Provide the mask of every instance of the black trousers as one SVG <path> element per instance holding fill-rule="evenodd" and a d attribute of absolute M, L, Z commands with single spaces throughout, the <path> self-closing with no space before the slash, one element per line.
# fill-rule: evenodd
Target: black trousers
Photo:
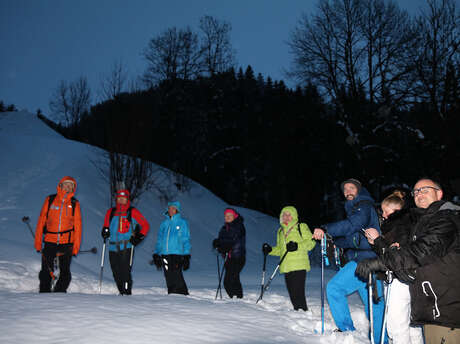
<path fill-rule="evenodd" d="M 238 258 L 230 258 L 226 260 L 225 266 L 224 287 L 229 297 L 231 298 L 235 295 L 238 299 L 243 297 L 243 291 L 242 286 L 240 280 L 240 274 L 245 264 L 245 257 L 240 257 Z"/>
<path fill-rule="evenodd" d="M 305 311 L 308 310 L 305 294 L 306 270 L 299 270 L 297 271 L 292 271 L 284 274 L 286 286 L 290 297 L 290 299 L 295 311 L 301 309 Z"/>
<path fill-rule="evenodd" d="M 67 244 L 57 245 L 59 244 L 45 242 L 42 252 L 42 261 L 41 270 L 39 273 L 39 278 L 40 282 L 39 289 L 40 292 L 66 292 L 67 289 L 71 281 L 70 265 L 72 257 L 72 252 L 73 244 Z M 54 281 L 55 263 L 55 259 L 57 256 L 57 262 L 59 269 L 59 277 L 54 286 L 53 290 L 51 290 L 52 285 L 52 281 Z"/>
<path fill-rule="evenodd" d="M 109 251 L 109 259 L 114 279 L 116 283 L 118 289 L 121 295 L 131 295 L 132 281 L 131 274 L 130 261 L 131 249 L 126 249 L 118 251 Z"/>
<path fill-rule="evenodd" d="M 188 289 L 183 276 L 182 271 L 183 260 L 183 256 L 179 255 L 163 255 L 161 256 L 164 274 L 168 291 L 168 294 L 178 294 L 189 295 Z"/>

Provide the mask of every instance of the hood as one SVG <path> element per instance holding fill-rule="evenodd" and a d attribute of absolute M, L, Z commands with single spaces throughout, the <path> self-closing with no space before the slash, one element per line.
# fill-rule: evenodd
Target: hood
<path fill-rule="evenodd" d="M 68 195 L 69 197 L 73 197 L 77 189 L 77 184 L 76 180 L 72 177 L 68 176 L 64 176 L 59 182 L 57 186 L 57 193 L 58 197 L 62 197 L 65 195 L 64 191 L 61 187 L 61 184 L 66 180 L 70 180 L 73 182 L 75 186 L 73 192 L 69 193 Z"/>
<path fill-rule="evenodd" d="M 296 208 L 293 206 L 286 206 L 281 210 L 279 218 L 279 221 L 282 227 L 290 227 L 294 224 L 298 222 L 298 214 Z M 282 222 L 282 214 L 286 211 L 288 211 L 292 216 L 292 221 L 286 225 L 285 226 Z"/>
<path fill-rule="evenodd" d="M 366 188 L 362 187 L 356 198 L 354 200 L 348 201 L 347 202 L 352 204 L 353 205 L 358 202 L 364 200 L 368 200 L 374 202 L 375 202 L 374 200 Z"/>
<path fill-rule="evenodd" d="M 168 202 L 167 205 L 166 209 L 164 213 L 167 217 L 169 217 L 168 213 L 168 209 L 171 205 L 172 206 L 176 208 L 178 212 L 177 212 L 178 214 L 181 213 L 181 205 L 179 201 L 171 201 L 173 202 Z"/>

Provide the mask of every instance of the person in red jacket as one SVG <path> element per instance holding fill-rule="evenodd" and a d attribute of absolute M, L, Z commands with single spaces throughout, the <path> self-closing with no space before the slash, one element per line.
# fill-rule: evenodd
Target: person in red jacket
<path fill-rule="evenodd" d="M 72 256 L 76 256 L 80 249 L 82 225 L 80 205 L 78 201 L 73 197 L 77 186 L 76 180 L 71 177 L 67 176 L 61 179 L 57 187 L 57 193 L 47 197 L 42 207 L 36 228 L 35 235 L 35 249 L 42 254 L 42 261 L 41 270 L 39 274 L 40 285 L 39 292 L 66 292 L 71 280 L 70 264 Z M 52 283 L 55 279 L 54 272 L 55 258 L 57 257 L 60 274 L 52 291 Z"/>
<path fill-rule="evenodd" d="M 104 240 L 109 239 L 109 259 L 114 279 L 121 295 L 130 295 L 132 286 L 131 267 L 131 257 L 132 247 L 138 245 L 144 238 L 147 234 L 150 228 L 149 224 L 142 214 L 135 208 L 130 206 L 130 194 L 128 190 L 118 190 L 116 197 L 116 207 L 108 209 L 105 216 L 103 228 L 101 234 Z"/>

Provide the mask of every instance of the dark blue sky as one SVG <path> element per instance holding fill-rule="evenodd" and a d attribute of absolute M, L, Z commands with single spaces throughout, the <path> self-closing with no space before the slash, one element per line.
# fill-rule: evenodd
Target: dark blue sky
<path fill-rule="evenodd" d="M 13 103 L 19 108 L 34 112 L 40 107 L 47 115 L 50 96 L 60 80 L 71 81 L 82 75 L 88 77 L 95 102 L 101 78 L 108 73 L 115 61 L 121 60 L 132 78 L 142 73 L 146 65 L 141 53 L 152 37 L 173 26 L 181 28 L 188 25 L 193 29 L 197 29 L 200 17 L 207 15 L 231 22 L 233 28 L 231 36 L 238 64 L 244 68 L 250 64 L 256 72 L 277 79 L 284 79 L 283 69 L 287 69 L 291 60 L 286 42 L 302 12 L 309 13 L 315 9 L 316 0 L 109 0 L 0 0 L 0 99 L 9 104 Z M 398 0 L 399 5 L 415 14 L 425 4 L 425 0 Z"/>

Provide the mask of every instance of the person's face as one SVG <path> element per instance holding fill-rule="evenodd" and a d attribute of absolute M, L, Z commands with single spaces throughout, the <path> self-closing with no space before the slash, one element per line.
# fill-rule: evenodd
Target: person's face
<path fill-rule="evenodd" d="M 382 213 L 382 217 L 385 219 L 386 219 L 393 213 L 401 209 L 401 205 L 394 203 L 385 202 L 381 204 Z"/>
<path fill-rule="evenodd" d="M 293 219 L 291 214 L 289 213 L 291 212 L 286 211 L 284 213 L 283 211 L 282 218 L 282 222 L 285 224 L 287 224 L 291 222 L 292 220 Z"/>
<path fill-rule="evenodd" d="M 126 205 L 128 203 L 128 199 L 125 197 L 117 197 L 117 203 L 121 205 Z"/>
<path fill-rule="evenodd" d="M 73 192 L 74 188 L 74 183 L 69 181 L 66 181 L 61 184 L 61 188 L 63 189 L 65 193 L 68 193 Z"/>
<path fill-rule="evenodd" d="M 358 194 L 358 189 L 355 184 L 351 183 L 346 183 L 344 186 L 344 195 L 347 200 L 352 200 L 356 198 Z"/>
<path fill-rule="evenodd" d="M 234 219 L 234 215 L 231 213 L 229 212 L 224 214 L 224 219 L 226 223 L 231 223 Z"/>
<path fill-rule="evenodd" d="M 417 207 L 425 209 L 429 207 L 433 202 L 438 201 L 442 199 L 443 193 L 441 189 L 435 184 L 430 180 L 420 180 L 414 187 L 412 191 L 415 203 Z"/>
<path fill-rule="evenodd" d="M 173 206 L 169 206 L 168 209 L 168 214 L 171 218 L 173 216 L 177 213 L 177 209 Z"/>

